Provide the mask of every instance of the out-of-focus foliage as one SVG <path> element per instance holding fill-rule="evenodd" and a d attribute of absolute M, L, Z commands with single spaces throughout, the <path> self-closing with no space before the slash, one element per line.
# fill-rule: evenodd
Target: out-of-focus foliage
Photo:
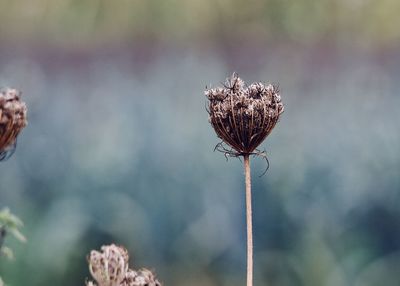
<path fill-rule="evenodd" d="M 23 225 L 22 221 L 16 216 L 11 213 L 8 208 L 4 208 L 4 209 L 0 211 L 0 254 L 3 254 L 10 258 L 13 258 L 13 253 L 11 249 L 3 245 L 5 237 L 9 233 L 15 237 L 18 240 L 22 242 L 26 242 L 26 239 L 23 234 L 19 230 Z"/>
<path fill-rule="evenodd" d="M 8 206 L 23 219 L 28 243 L 22 245 L 14 240 L 7 241 L 18 259 L 11 263 L 0 263 L 2 278 L 11 285 L 81 285 L 84 278 L 89 276 L 85 255 L 91 250 L 112 242 L 126 245 L 135 264 L 152 266 L 165 285 L 239 285 L 245 283 L 245 222 L 242 165 L 238 160 L 227 164 L 223 155 L 211 152 L 218 140 L 207 120 L 205 86 L 216 86 L 235 70 L 247 82 L 262 80 L 279 83 L 285 108 L 278 126 L 264 144 L 271 166 L 266 175 L 258 179 L 265 167 L 263 160 L 253 160 L 255 261 L 255 280 L 257 285 L 356 286 L 399 286 L 400 244 L 400 132 L 400 81 L 400 19 L 397 15 L 400 2 L 392 0 L 312 1 L 60 1 L 0 1 L 0 85 L 19 88 L 29 109 L 29 124 L 19 137 L 17 151 L 12 158 L 0 166 L 0 207 Z"/>
<path fill-rule="evenodd" d="M 3 255 L 11 259 L 14 258 L 12 250 L 8 247 L 3 245 L 6 235 L 10 233 L 18 240 L 22 242 L 26 242 L 26 238 L 23 235 L 19 230 L 23 225 L 22 221 L 16 216 L 11 213 L 8 208 L 5 208 L 0 211 L 0 259 L 2 255 Z M 0 286 L 4 286 L 4 283 L 0 276 Z"/>

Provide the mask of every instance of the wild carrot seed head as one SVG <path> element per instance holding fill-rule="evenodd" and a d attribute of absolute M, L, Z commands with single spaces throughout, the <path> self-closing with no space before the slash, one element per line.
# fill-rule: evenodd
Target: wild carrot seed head
<path fill-rule="evenodd" d="M 284 107 L 282 103 L 278 88 L 270 84 L 266 85 L 260 82 L 246 86 L 244 82 L 237 74 L 233 74 L 226 82 L 224 86 L 205 90 L 205 94 L 209 101 L 208 110 L 209 116 L 209 120 L 217 135 L 220 138 L 237 152 L 236 155 L 246 155 L 251 154 L 272 131 L 279 119 L 279 116 L 283 113 Z"/>
<path fill-rule="evenodd" d="M 101 246 L 101 252 L 93 250 L 88 257 L 89 269 L 98 286 L 161 286 L 162 284 L 157 280 L 155 275 L 149 270 L 143 268 L 143 269 L 137 271 L 128 268 L 128 264 L 129 256 L 127 250 L 123 247 L 113 244 L 109 245 Z M 96 283 L 92 281 L 86 281 L 86 286 L 96 286 Z"/>
<path fill-rule="evenodd" d="M 26 115 L 27 111 L 26 106 L 24 102 L 20 101 L 20 92 L 15 89 L 5 88 L 7 89 L 0 90 L 0 161 L 6 158 L 7 156 L 12 150 L 15 145 L 16 139 L 21 130 L 27 125 Z"/>

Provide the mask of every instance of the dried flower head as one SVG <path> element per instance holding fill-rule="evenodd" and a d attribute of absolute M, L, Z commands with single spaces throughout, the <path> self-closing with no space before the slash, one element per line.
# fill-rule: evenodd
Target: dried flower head
<path fill-rule="evenodd" d="M 88 258 L 89 265 L 89 269 L 93 277 L 97 282 L 101 286 L 119 286 L 125 277 L 126 273 L 128 270 L 128 264 L 129 256 L 127 251 L 125 248 L 113 244 L 101 247 L 102 252 L 92 250 Z"/>
<path fill-rule="evenodd" d="M 8 88 L 0 91 L 0 161 L 5 159 L 11 155 L 14 149 L 16 143 L 16 139 L 21 130 L 27 125 L 26 115 L 27 111 L 26 106 L 24 102 L 20 101 L 20 92 L 15 89 Z"/>
<path fill-rule="evenodd" d="M 270 84 L 266 85 L 260 82 L 246 86 L 242 79 L 236 74 L 233 74 L 226 82 L 224 86 L 205 90 L 205 94 L 209 101 L 208 110 L 210 123 L 219 137 L 235 151 L 229 151 L 225 148 L 221 149 L 230 155 L 235 156 L 254 154 L 255 150 L 270 133 L 278 121 L 284 109 L 278 89 L 276 86 Z"/>
<path fill-rule="evenodd" d="M 92 251 L 88 257 L 89 269 L 94 279 L 95 279 L 99 286 L 161 286 L 162 284 L 157 280 L 155 275 L 151 271 L 144 269 L 137 271 L 128 268 L 128 264 L 129 256 L 127 251 L 124 247 L 113 245 L 103 246 L 101 248 L 101 252 L 96 251 Z M 86 281 L 86 286 L 98 286 L 92 281 Z"/>
<path fill-rule="evenodd" d="M 140 271 L 128 270 L 128 271 L 125 278 L 121 284 L 121 286 L 161 286 L 162 284 L 158 281 L 153 273 L 149 270 L 145 269 L 138 270 Z"/>

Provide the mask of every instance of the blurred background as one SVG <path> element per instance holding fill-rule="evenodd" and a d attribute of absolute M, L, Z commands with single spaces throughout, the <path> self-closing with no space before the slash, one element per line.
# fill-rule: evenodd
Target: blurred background
<path fill-rule="evenodd" d="M 23 91 L 23 100 L 27 102 L 29 124 L 19 137 L 17 151 L 8 161 L 0 163 L 0 208 L 7 206 L 25 222 L 23 231 L 29 242 L 22 244 L 8 237 L 6 243 L 15 250 L 15 261 L 0 258 L 0 274 L 10 286 L 29 285 L 83 285 L 88 273 L 86 257 L 90 250 L 112 242 L 125 245 L 130 252 L 132 266 L 154 268 L 165 285 L 190 286 L 245 285 L 246 247 L 243 169 L 238 159 L 225 160 L 224 155 L 212 150 L 219 141 L 209 124 L 204 93 L 205 86 L 217 86 L 235 70 L 247 82 L 259 81 L 279 83 L 286 110 L 272 134 L 260 147 L 268 152 L 271 165 L 265 176 L 257 177 L 266 169 L 263 159 L 252 159 L 253 182 L 255 253 L 255 285 L 347 286 L 400 285 L 400 115 L 400 17 L 400 2 L 395 0 L 284 1 L 280 0 L 129 1 L 49 0 L 28 1 L 0 0 L 0 86 L 13 86 Z"/>

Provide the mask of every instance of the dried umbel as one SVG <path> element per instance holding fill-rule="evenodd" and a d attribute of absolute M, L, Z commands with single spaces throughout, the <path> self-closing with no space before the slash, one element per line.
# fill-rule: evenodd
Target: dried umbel
<path fill-rule="evenodd" d="M 218 137 L 236 151 L 226 152 L 230 155 L 246 155 L 253 154 L 256 149 L 261 143 L 270 133 L 278 121 L 284 109 L 279 92 L 278 88 L 270 84 L 266 85 L 260 82 L 246 86 L 242 79 L 236 74 L 233 74 L 226 82 L 224 86 L 205 90 L 205 94 L 209 101 L 208 109 L 210 122 Z"/>
<path fill-rule="evenodd" d="M 123 247 L 112 244 L 101 248 L 102 252 L 92 251 L 91 252 L 88 258 L 90 272 L 98 284 L 98 286 L 162 286 L 162 284 L 157 280 L 155 276 L 150 270 L 144 269 L 137 271 L 127 268 L 129 267 L 128 263 L 129 257 L 127 250 Z M 86 286 L 97 286 L 93 281 L 87 281 Z"/>
<path fill-rule="evenodd" d="M 20 132 L 27 124 L 26 116 L 27 110 L 26 106 L 24 102 L 20 101 L 20 92 L 15 89 L 8 88 L 0 91 L 0 161 L 5 159 L 11 155 L 14 149 L 17 137 Z"/>
<path fill-rule="evenodd" d="M 92 250 L 88 258 L 89 265 L 89 269 L 93 277 L 98 283 L 101 286 L 119 286 L 123 280 L 128 269 L 128 262 L 129 258 L 127 250 L 123 247 L 112 244 L 113 245 L 103 246 L 101 248 L 102 252 Z"/>

